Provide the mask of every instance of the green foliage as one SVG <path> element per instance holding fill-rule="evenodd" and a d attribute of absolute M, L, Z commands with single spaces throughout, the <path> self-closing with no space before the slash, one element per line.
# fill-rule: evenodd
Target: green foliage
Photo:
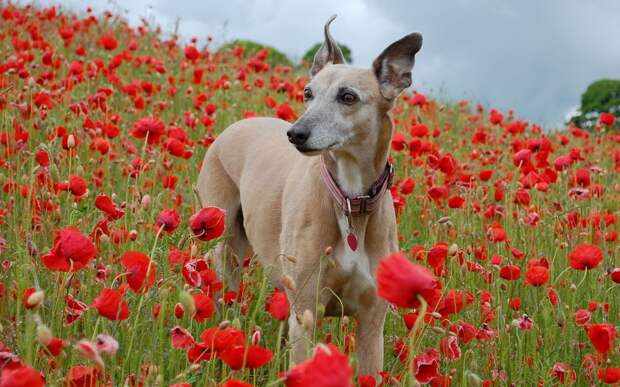
<path fill-rule="evenodd" d="M 581 106 L 578 114 L 573 117 L 569 120 L 577 126 L 588 129 L 597 124 L 600 113 L 608 112 L 613 114 L 617 117 L 620 117 L 620 80 L 603 79 L 594 82 L 587 87 L 586 91 L 582 94 L 581 101 Z"/>
<path fill-rule="evenodd" d="M 322 41 L 312 46 L 304 55 L 302 59 L 302 63 L 311 64 L 317 51 L 318 51 L 322 44 Z M 352 56 L 350 48 L 344 44 L 338 43 L 339 46 L 347 63 L 352 63 Z"/>
<path fill-rule="evenodd" d="M 272 66 L 287 66 L 292 67 L 293 65 L 289 58 L 283 53 L 273 47 L 249 40 L 236 40 L 225 44 L 218 49 L 218 52 L 227 53 L 238 46 L 243 47 L 244 51 L 244 59 L 250 58 L 263 48 L 267 48 L 269 51 L 269 55 L 265 61 L 267 63 Z"/>

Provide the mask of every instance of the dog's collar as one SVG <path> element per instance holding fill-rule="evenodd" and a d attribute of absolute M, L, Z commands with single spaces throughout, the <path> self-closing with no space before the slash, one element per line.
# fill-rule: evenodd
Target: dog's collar
<path fill-rule="evenodd" d="M 329 171 L 323 159 L 321 157 L 321 175 L 325 184 L 334 200 L 347 216 L 355 215 L 356 216 L 369 214 L 376 210 L 381 199 L 386 192 L 391 186 L 394 174 L 393 165 L 388 161 L 383 172 L 371 186 L 367 195 L 351 197 L 344 193 L 338 185 Z"/>

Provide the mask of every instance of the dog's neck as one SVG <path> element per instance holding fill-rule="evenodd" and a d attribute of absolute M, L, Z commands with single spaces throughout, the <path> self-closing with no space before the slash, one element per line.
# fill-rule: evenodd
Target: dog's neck
<path fill-rule="evenodd" d="M 342 191 L 351 197 L 365 195 L 369 192 L 370 188 L 384 171 L 387 160 L 392 133 L 392 127 L 391 122 L 387 116 L 381 122 L 380 126 L 375 132 L 376 136 L 370 139 L 371 144 L 361 144 L 349 149 L 325 152 L 322 156 L 328 170 Z"/>

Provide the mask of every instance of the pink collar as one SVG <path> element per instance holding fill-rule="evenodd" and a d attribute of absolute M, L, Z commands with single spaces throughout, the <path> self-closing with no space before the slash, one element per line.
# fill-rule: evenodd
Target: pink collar
<path fill-rule="evenodd" d="M 357 216 L 369 214 L 376 210 L 381 199 L 386 192 L 391 186 L 394 174 L 392 163 L 387 162 L 383 172 L 371 186 L 367 195 L 358 196 L 354 197 L 350 197 L 342 191 L 327 168 L 323 159 L 321 159 L 321 175 L 325 184 L 334 200 L 347 216 L 353 215 Z"/>

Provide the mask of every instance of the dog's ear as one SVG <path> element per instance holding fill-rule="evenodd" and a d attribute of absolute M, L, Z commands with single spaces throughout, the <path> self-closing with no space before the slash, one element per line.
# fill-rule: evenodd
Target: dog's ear
<path fill-rule="evenodd" d="M 419 51 L 422 45 L 422 35 L 419 33 L 411 33 L 388 46 L 373 62 L 373 69 L 379 83 L 380 91 L 384 98 L 391 100 L 395 99 L 402 91 L 411 85 L 412 81 L 411 72 L 414 65 L 415 54 Z"/>
<path fill-rule="evenodd" d="M 345 63 L 344 57 L 339 47 L 331 35 L 329 29 L 330 25 L 336 17 L 336 15 L 332 15 L 325 24 L 324 29 L 325 40 L 315 55 L 313 63 L 310 72 L 311 77 L 315 76 L 327 63 L 338 64 Z"/>

